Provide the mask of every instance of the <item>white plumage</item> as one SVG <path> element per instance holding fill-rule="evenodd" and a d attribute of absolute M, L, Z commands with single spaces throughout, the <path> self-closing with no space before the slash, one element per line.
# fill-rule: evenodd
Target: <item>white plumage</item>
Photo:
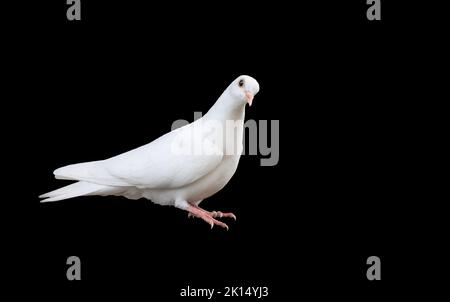
<path fill-rule="evenodd" d="M 215 219 L 217 217 L 235 217 L 233 213 L 208 212 L 197 206 L 202 200 L 216 193 L 226 185 L 236 170 L 242 150 L 243 128 L 246 102 L 251 105 L 254 96 L 259 90 L 259 85 L 256 80 L 248 76 L 240 76 L 229 85 L 206 115 L 192 123 L 162 136 L 150 143 L 130 151 L 108 159 L 69 165 L 55 170 L 54 174 L 57 179 L 77 180 L 77 182 L 40 196 L 43 202 L 56 201 L 86 195 L 118 195 L 132 199 L 145 198 L 162 205 L 172 205 L 187 211 L 194 216 L 201 218 L 212 225 L 219 225 L 228 229 L 227 225 Z"/>

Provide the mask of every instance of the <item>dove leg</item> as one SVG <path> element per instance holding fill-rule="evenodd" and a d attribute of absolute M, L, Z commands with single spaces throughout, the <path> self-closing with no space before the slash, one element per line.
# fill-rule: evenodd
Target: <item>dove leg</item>
<path fill-rule="evenodd" d="M 223 218 L 221 217 L 234 218 L 232 219 L 236 220 L 236 218 L 235 214 L 234 214 L 230 212 L 213 211 L 212 212 L 211 211 L 212 217 L 216 217 Z"/>
<path fill-rule="evenodd" d="M 226 224 L 215 219 L 205 211 L 194 207 L 195 206 L 189 205 L 187 209 L 187 211 L 195 216 L 200 218 L 204 220 L 206 222 L 211 225 L 211 229 L 214 225 L 217 225 L 227 229 L 228 230 L 229 229 L 227 225 Z"/>
<path fill-rule="evenodd" d="M 226 213 L 219 211 L 215 211 L 209 212 L 201 208 L 197 205 L 192 204 L 192 206 L 206 213 L 212 217 L 214 218 L 218 217 L 220 218 L 225 217 L 229 217 L 234 219 L 235 220 L 236 220 L 236 216 L 232 213 Z"/>
<path fill-rule="evenodd" d="M 210 213 L 188 202 L 183 200 L 180 200 L 175 202 L 175 207 L 182 209 L 187 211 L 194 216 L 202 219 L 206 222 L 211 225 L 211 229 L 214 225 L 217 225 L 227 229 L 228 231 L 228 226 L 224 223 L 213 218 L 210 214 Z"/>
<path fill-rule="evenodd" d="M 203 210 L 199 208 L 197 208 L 192 205 L 188 203 L 186 209 L 186 210 L 194 216 L 200 218 L 212 226 L 211 227 L 212 229 L 214 225 L 217 225 L 224 228 L 228 230 L 229 228 L 226 224 L 215 219 L 206 211 Z"/>

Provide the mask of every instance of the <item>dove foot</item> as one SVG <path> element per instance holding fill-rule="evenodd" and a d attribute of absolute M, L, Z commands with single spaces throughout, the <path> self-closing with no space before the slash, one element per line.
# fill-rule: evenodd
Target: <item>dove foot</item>
<path fill-rule="evenodd" d="M 214 218 L 218 217 L 221 218 L 225 217 L 230 218 L 234 218 L 232 219 L 236 220 L 236 216 L 233 213 L 229 212 L 231 213 L 226 213 L 219 211 L 213 211 L 211 212 L 210 212 L 212 217 Z"/>
<path fill-rule="evenodd" d="M 219 211 L 215 211 L 209 212 L 200 208 L 198 209 L 202 210 L 207 213 L 213 218 L 224 218 L 222 217 L 228 218 L 232 218 L 236 221 L 237 218 L 236 218 L 235 214 L 231 213 L 226 213 Z M 197 217 L 193 214 L 189 212 L 188 214 L 188 218 L 194 218 Z"/>
<path fill-rule="evenodd" d="M 224 228 L 228 230 L 229 228 L 226 224 L 222 222 L 215 219 L 212 215 L 214 213 L 211 213 L 200 208 L 198 206 L 188 205 L 187 210 L 189 212 L 188 217 L 196 217 L 200 218 L 209 224 L 212 228 L 216 225 L 217 225 Z"/>
<path fill-rule="evenodd" d="M 221 218 L 226 217 L 233 218 L 236 222 L 236 217 L 233 213 L 229 212 L 230 213 L 226 213 L 219 211 L 215 211 L 209 212 L 199 207 L 198 205 L 192 204 L 192 206 L 208 214 L 212 217 L 214 218 L 218 217 Z"/>

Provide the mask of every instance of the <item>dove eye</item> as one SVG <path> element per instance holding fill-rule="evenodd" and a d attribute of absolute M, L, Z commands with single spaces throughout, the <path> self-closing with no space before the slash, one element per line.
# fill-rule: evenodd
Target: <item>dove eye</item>
<path fill-rule="evenodd" d="M 238 84 L 240 86 L 238 87 L 243 87 L 244 83 L 244 81 L 245 80 L 241 79 Z"/>

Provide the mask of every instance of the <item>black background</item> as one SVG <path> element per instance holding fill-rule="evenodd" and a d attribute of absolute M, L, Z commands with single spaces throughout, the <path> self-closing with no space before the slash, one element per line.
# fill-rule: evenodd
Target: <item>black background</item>
<path fill-rule="evenodd" d="M 367 21 L 365 0 L 346 3 L 325 2 L 289 4 L 283 0 L 272 3 L 221 1 L 216 3 L 148 4 L 112 1 L 82 1 L 82 21 L 67 22 L 65 0 L 30 5 L 25 34 L 14 39 L 23 42 L 13 77 L 27 83 L 26 88 L 16 89 L 14 107 L 16 127 L 26 125 L 26 135 L 12 138 L 18 147 L 11 151 L 22 158 L 17 177 L 21 180 L 27 168 L 28 186 L 15 189 L 23 196 L 21 216 L 13 228 L 23 236 L 15 236 L 13 246 L 18 247 L 15 280 L 37 284 L 45 297 L 62 289 L 63 294 L 78 297 L 120 295 L 153 300 L 157 297 L 178 298 L 181 289 L 187 286 L 218 289 L 227 286 L 269 286 L 269 300 L 313 294 L 317 298 L 345 297 L 363 300 L 391 296 L 393 288 L 411 290 L 412 274 L 429 264 L 417 260 L 425 243 L 418 244 L 422 225 L 416 215 L 422 192 L 417 185 L 419 163 L 411 164 L 417 156 L 411 152 L 411 137 L 417 135 L 421 119 L 416 116 L 417 106 L 406 93 L 414 83 L 410 35 L 415 31 L 404 19 L 405 8 L 383 0 L 382 21 Z M 233 211 L 238 217 L 228 232 L 188 218 L 186 213 L 174 208 L 155 205 L 145 200 L 134 201 L 116 197 L 84 197 L 42 205 L 36 196 L 68 183 L 53 179 L 52 170 L 68 164 L 107 158 L 147 143 L 170 130 L 171 123 L 178 119 L 192 120 L 194 111 L 206 112 L 229 83 L 241 74 L 248 74 L 257 79 L 261 87 L 252 107 L 246 109 L 246 119 L 280 120 L 280 161 L 275 167 L 260 167 L 260 156 L 243 156 L 236 174 L 223 190 L 201 204 L 207 209 Z M 382 282 L 369 282 L 366 278 L 366 258 L 372 255 L 380 256 L 382 263 Z M 69 282 L 66 278 L 66 258 L 72 255 L 80 256 L 82 264 L 82 282 Z"/>

